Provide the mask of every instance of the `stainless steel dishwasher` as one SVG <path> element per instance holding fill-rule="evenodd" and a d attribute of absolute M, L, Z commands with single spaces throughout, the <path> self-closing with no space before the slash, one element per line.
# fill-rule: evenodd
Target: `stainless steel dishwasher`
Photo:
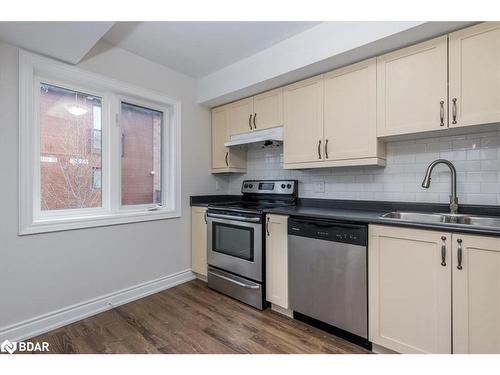
<path fill-rule="evenodd" d="M 288 223 L 289 263 L 289 292 L 290 306 L 294 313 L 295 318 L 320 327 L 339 335 L 364 346 L 369 346 L 368 337 L 367 282 L 367 226 L 327 220 L 296 218 L 290 218 Z"/>

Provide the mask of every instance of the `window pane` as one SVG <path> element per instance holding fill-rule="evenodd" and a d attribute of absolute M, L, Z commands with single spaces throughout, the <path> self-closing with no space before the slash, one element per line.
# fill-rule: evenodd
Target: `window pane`
<path fill-rule="evenodd" d="M 97 207 L 101 207 L 101 187 L 94 184 L 94 169 L 101 169 L 101 112 L 102 102 L 101 98 L 83 93 L 46 84 L 41 84 L 40 89 L 40 176 L 41 210 L 47 210 Z"/>
<path fill-rule="evenodd" d="M 122 205 L 154 204 L 162 202 L 161 192 L 162 188 L 161 180 L 161 151 L 162 145 L 161 138 L 163 113 L 158 111 L 122 102 L 121 107 L 122 147 L 121 171 L 122 179 Z"/>

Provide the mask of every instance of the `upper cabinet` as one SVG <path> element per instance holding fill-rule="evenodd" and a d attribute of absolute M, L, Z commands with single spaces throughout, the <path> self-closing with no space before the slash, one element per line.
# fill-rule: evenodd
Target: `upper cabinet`
<path fill-rule="evenodd" d="M 253 112 L 253 98 L 248 98 L 230 104 L 227 106 L 228 116 L 228 136 L 239 134 L 251 131 L 253 128 L 252 122 Z"/>
<path fill-rule="evenodd" d="M 378 164 L 383 161 L 376 159 L 385 159 L 385 145 L 376 138 L 376 59 L 374 58 L 363 62 L 339 69 L 324 75 L 324 161 L 350 161 L 357 164 Z"/>
<path fill-rule="evenodd" d="M 228 134 L 229 136 L 283 125 L 283 89 L 279 88 L 261 94 L 232 103 L 228 105 L 228 122 L 229 126 Z"/>
<path fill-rule="evenodd" d="M 377 135 L 381 137 L 417 133 L 443 129 L 487 124 L 500 122 L 500 22 L 485 22 L 453 33 L 381 56 L 377 58 Z"/>
<path fill-rule="evenodd" d="M 218 169 L 227 167 L 226 160 L 226 154 L 228 150 L 224 145 L 227 135 L 227 114 L 228 112 L 226 108 L 220 107 L 212 110 L 212 122 L 211 120 L 212 128 L 212 169 Z"/>
<path fill-rule="evenodd" d="M 283 88 L 279 88 L 255 96 L 253 97 L 254 111 L 252 122 L 254 130 L 259 130 L 283 125 Z"/>
<path fill-rule="evenodd" d="M 414 133 L 442 129 L 447 127 L 448 100 L 447 91 L 447 35 L 390 53 L 377 58 L 377 136 L 387 136 Z"/>
<path fill-rule="evenodd" d="M 283 89 L 279 88 L 264 93 L 219 107 L 212 110 L 212 173 L 216 173 L 245 172 L 246 166 L 246 152 L 244 148 L 229 148 L 224 145 L 225 142 L 230 141 L 230 136 L 283 125 Z"/>
<path fill-rule="evenodd" d="M 323 76 L 317 76 L 285 87 L 284 94 L 284 164 L 295 163 L 301 163 L 322 160 L 323 150 L 322 146 L 323 138 L 323 112 L 324 88 Z"/>
<path fill-rule="evenodd" d="M 457 127 L 500 122 L 500 22 L 487 22 L 449 34 L 449 70 L 450 84 L 449 88 L 450 104 L 450 127 Z"/>
<path fill-rule="evenodd" d="M 246 165 L 246 153 L 241 149 L 230 149 L 224 145 L 228 138 L 228 123 L 229 113 L 228 106 L 223 106 L 212 110 L 211 126 L 212 132 L 212 172 L 215 173 L 240 172 L 244 172 Z"/>
<path fill-rule="evenodd" d="M 385 165 L 385 146 L 376 139 L 376 59 L 371 59 L 332 72 L 287 86 L 284 92 L 284 168 L 305 168 L 359 165 Z"/>

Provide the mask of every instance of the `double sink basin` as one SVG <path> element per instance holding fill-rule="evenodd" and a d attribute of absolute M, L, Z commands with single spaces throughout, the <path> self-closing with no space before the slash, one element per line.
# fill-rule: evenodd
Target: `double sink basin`
<path fill-rule="evenodd" d="M 394 212 L 390 212 L 382 215 L 383 218 L 419 223 L 454 224 L 459 224 L 471 226 L 489 227 L 500 228 L 500 217 L 476 216 L 461 214 L 434 213 L 404 212 L 396 211 Z"/>

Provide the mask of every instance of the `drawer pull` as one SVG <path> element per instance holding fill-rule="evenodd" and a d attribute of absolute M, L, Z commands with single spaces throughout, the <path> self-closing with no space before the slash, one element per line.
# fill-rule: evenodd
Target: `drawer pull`
<path fill-rule="evenodd" d="M 441 260 L 442 260 L 441 264 L 444 268 L 446 265 L 446 237 L 444 236 L 441 237 L 442 242 L 441 251 Z"/>
<path fill-rule="evenodd" d="M 452 106 L 452 122 L 453 124 L 457 124 L 457 98 L 453 98 L 452 101 L 453 105 Z"/>
<path fill-rule="evenodd" d="M 462 270 L 463 269 L 462 264 L 462 258 L 463 254 L 462 245 L 462 239 L 457 239 L 458 246 L 457 255 L 457 262 L 458 260 L 457 268 L 458 270 Z"/>
<path fill-rule="evenodd" d="M 440 102 L 440 126 L 444 126 L 444 102 L 442 99 Z"/>

